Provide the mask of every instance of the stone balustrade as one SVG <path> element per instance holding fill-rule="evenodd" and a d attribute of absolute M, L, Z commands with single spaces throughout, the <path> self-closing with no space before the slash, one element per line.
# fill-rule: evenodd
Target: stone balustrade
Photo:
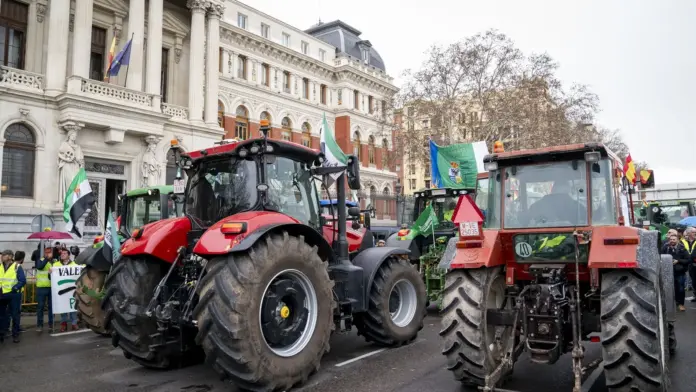
<path fill-rule="evenodd" d="M 163 103 L 161 106 L 163 114 L 168 115 L 172 117 L 172 119 L 179 120 L 188 120 L 189 116 L 188 108 L 186 107 L 174 105 L 166 103 Z"/>
<path fill-rule="evenodd" d="M 44 77 L 43 75 L 23 70 L 0 65 L 0 86 L 19 89 L 34 92 L 43 92 L 44 88 Z"/>
<path fill-rule="evenodd" d="M 111 84 L 89 79 L 81 78 L 81 86 L 80 90 L 82 94 L 95 97 L 98 99 L 105 99 L 117 103 L 153 110 L 160 111 L 161 109 L 159 106 L 155 108 L 153 104 L 155 100 L 155 95 L 142 92 Z M 70 78 L 76 78 L 75 76 Z"/>

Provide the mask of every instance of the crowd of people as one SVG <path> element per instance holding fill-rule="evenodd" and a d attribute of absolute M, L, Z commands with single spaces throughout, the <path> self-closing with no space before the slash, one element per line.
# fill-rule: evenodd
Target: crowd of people
<path fill-rule="evenodd" d="M 14 343 L 20 343 L 20 320 L 23 294 L 26 289 L 27 277 L 22 266 L 25 258 L 25 252 L 21 251 L 4 250 L 1 255 L 0 272 L 0 343 L 1 345 L 10 334 Z M 52 246 L 45 246 L 42 257 L 40 253 L 40 245 L 33 253 L 31 259 L 34 263 L 33 271 L 36 278 L 37 324 L 37 331 L 41 333 L 44 329 L 44 308 L 48 309 L 48 326 L 49 332 L 54 332 L 54 323 L 51 298 L 51 286 L 50 275 L 53 267 L 77 265 L 73 259 L 79 254 L 79 248 L 75 247 L 68 248 L 65 244 L 56 243 Z M 60 332 L 67 332 L 69 323 L 72 330 L 78 330 L 77 312 L 60 314 L 61 322 Z"/>
<path fill-rule="evenodd" d="M 692 290 L 696 289 L 696 257 L 696 228 L 692 227 L 688 227 L 682 232 L 674 229 L 670 229 L 667 234 L 667 239 L 662 247 L 662 254 L 668 254 L 672 256 L 673 260 L 675 298 L 679 311 L 686 311 L 685 303 L 687 286 L 687 280 L 691 281 Z M 689 301 L 696 302 L 696 293 Z M 686 279 L 688 274 L 690 279 Z"/>

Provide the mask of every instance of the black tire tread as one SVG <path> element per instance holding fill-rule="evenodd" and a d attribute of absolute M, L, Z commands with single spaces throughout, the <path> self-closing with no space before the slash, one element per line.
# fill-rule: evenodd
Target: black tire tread
<path fill-rule="evenodd" d="M 101 293 L 104 288 L 104 284 L 107 273 L 95 269 L 89 266 L 85 266 L 82 270 L 76 282 L 76 288 L 74 295 L 79 320 L 83 322 L 87 327 L 97 334 L 104 336 L 110 336 L 111 332 L 106 323 L 107 314 L 102 308 L 102 301 L 92 297 L 82 291 L 85 287 L 97 293 Z"/>
<path fill-rule="evenodd" d="M 652 392 L 661 392 L 666 390 L 669 379 L 662 371 L 661 361 L 667 361 L 659 337 L 666 332 L 659 326 L 658 309 L 658 293 L 653 282 L 654 273 L 646 270 L 616 270 L 604 272 L 602 276 L 601 309 L 601 342 L 606 384 L 610 392 L 627 392 L 631 391 Z"/>

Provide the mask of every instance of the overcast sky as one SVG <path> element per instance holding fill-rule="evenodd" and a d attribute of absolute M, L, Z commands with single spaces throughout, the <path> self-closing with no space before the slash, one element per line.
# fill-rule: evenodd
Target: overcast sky
<path fill-rule="evenodd" d="M 657 183 L 696 182 L 696 28 L 693 22 L 696 15 L 696 1 L 688 0 L 603 0 L 566 1 L 518 0 L 481 0 L 475 1 L 445 0 L 356 0 L 345 2 L 322 0 L 245 0 L 247 4 L 303 30 L 321 20 L 325 22 L 340 19 L 363 32 L 362 38 L 369 39 L 384 60 L 389 74 L 396 78 L 398 87 L 402 72 L 409 68 L 418 68 L 423 59 L 423 52 L 433 43 L 447 44 L 494 27 L 509 36 L 523 52 L 547 52 L 561 64 L 559 74 L 566 85 L 575 82 L 589 85 L 599 96 L 602 110 L 597 122 L 612 129 L 620 129 L 629 145 L 634 161 L 647 161 L 654 170 Z"/>

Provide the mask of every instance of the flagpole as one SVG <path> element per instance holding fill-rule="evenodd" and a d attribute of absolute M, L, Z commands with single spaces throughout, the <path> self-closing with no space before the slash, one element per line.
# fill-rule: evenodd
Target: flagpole
<path fill-rule="evenodd" d="M 129 68 L 130 61 L 128 61 L 128 63 L 126 66 L 126 72 L 124 84 L 124 87 L 126 87 L 127 81 L 128 76 Z M 132 41 L 134 37 L 134 33 L 132 33 L 131 40 L 131 44 L 132 46 Z M 128 49 L 132 52 L 132 47 Z"/>

